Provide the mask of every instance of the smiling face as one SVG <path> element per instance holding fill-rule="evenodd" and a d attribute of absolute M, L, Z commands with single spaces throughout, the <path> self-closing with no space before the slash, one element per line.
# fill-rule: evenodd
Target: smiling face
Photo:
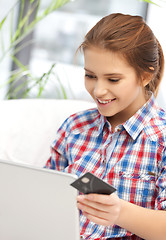
<path fill-rule="evenodd" d="M 104 50 L 100 48 L 96 48 L 88 48 L 84 50 L 85 68 L 85 87 L 97 104 L 98 109 L 101 114 L 107 117 L 113 127 L 124 122 L 130 118 L 139 108 L 143 106 L 146 101 L 144 93 L 143 87 L 138 79 L 134 68 L 129 65 L 125 59 L 121 54 L 112 52 L 108 50 Z"/>

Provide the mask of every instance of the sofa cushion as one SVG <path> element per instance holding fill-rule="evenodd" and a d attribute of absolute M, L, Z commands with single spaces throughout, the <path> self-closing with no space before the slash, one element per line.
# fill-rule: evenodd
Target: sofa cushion
<path fill-rule="evenodd" d="M 44 99 L 22 99 L 18 100 L 4 100 L 0 101 L 0 110 L 1 114 L 0 123 L 0 159 L 24 163 L 36 166 L 44 166 L 45 162 L 46 162 L 50 155 L 50 146 L 54 139 L 55 134 L 57 130 L 65 119 L 70 115 L 76 112 L 86 109 L 95 107 L 95 103 L 79 100 L 66 100 Z"/>

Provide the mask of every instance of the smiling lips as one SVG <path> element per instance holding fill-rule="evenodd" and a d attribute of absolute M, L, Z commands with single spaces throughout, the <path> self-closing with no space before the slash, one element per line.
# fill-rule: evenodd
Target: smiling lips
<path fill-rule="evenodd" d="M 115 100 L 116 98 L 108 100 L 103 100 L 97 99 L 97 101 L 101 104 L 107 104 Z"/>

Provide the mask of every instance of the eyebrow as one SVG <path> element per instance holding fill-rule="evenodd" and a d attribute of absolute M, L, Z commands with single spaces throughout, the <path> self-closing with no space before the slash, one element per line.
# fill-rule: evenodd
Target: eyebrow
<path fill-rule="evenodd" d="M 84 70 L 89 72 L 93 73 L 95 73 L 85 68 L 84 69 Z"/>
<path fill-rule="evenodd" d="M 108 74 L 104 74 L 104 76 L 123 76 L 123 74 L 121 73 L 106 73 Z M 89 72 L 95 74 L 94 72 L 85 68 L 84 69 L 84 70 Z"/>

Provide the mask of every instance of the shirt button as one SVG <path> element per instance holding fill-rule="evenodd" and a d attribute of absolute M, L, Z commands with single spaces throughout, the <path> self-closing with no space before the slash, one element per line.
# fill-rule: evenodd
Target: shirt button
<path fill-rule="evenodd" d="M 105 159 L 102 161 L 104 165 L 106 164 L 106 160 Z"/>

